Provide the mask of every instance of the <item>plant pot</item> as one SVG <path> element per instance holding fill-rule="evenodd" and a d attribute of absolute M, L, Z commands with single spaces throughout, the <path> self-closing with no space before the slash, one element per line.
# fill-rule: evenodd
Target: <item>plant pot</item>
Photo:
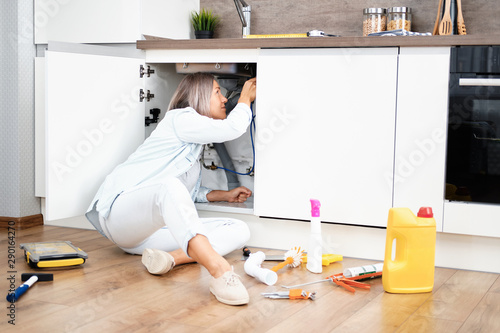
<path fill-rule="evenodd" d="M 194 31 L 196 39 L 206 39 L 213 38 L 214 32 L 215 31 Z"/>

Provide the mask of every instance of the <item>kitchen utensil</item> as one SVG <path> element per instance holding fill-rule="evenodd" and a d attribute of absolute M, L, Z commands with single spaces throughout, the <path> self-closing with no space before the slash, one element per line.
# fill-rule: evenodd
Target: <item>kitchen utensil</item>
<path fill-rule="evenodd" d="M 457 27 L 458 35 L 465 35 L 467 34 L 463 16 L 462 11 L 461 0 L 457 0 L 457 12 L 458 10 L 457 17 Z"/>
<path fill-rule="evenodd" d="M 444 0 L 439 0 L 438 11 L 437 10 L 437 15 L 433 31 L 433 35 L 438 35 L 439 29 L 439 25 L 441 16 L 442 8 L 442 1 Z"/>
<path fill-rule="evenodd" d="M 442 19 L 439 25 L 439 35 L 450 35 L 452 32 L 452 23 L 450 13 L 450 6 L 451 0 L 445 0 L 445 12 Z"/>

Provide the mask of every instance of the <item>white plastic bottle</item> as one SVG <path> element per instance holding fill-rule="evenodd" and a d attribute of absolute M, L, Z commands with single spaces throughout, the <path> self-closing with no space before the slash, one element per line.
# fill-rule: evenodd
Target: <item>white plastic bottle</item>
<path fill-rule="evenodd" d="M 311 228 L 308 251 L 307 252 L 307 263 L 306 267 L 310 272 L 317 273 L 322 273 L 322 239 L 321 232 L 320 209 L 321 204 L 319 200 L 314 199 L 310 199 L 311 203 Z"/>

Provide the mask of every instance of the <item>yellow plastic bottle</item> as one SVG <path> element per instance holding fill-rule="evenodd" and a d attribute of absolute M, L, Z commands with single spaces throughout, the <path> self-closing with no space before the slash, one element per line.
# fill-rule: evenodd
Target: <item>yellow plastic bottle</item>
<path fill-rule="evenodd" d="M 385 291 L 391 293 L 415 293 L 428 292 L 432 291 L 434 283 L 435 259 L 436 224 L 431 207 L 421 207 L 416 217 L 409 208 L 390 208 L 389 213 L 386 240 L 385 257 L 382 278 L 383 286 Z"/>

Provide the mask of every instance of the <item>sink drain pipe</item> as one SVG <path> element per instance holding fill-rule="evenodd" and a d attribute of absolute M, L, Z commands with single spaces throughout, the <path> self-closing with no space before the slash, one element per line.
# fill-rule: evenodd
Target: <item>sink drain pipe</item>
<path fill-rule="evenodd" d="M 224 169 L 235 170 L 233 162 L 230 156 L 224 143 L 212 143 L 215 149 L 221 160 L 222 166 L 223 164 Z M 240 186 L 240 183 L 236 174 L 230 171 L 225 170 L 225 174 L 227 179 L 228 186 L 228 190 L 231 190 Z"/>

